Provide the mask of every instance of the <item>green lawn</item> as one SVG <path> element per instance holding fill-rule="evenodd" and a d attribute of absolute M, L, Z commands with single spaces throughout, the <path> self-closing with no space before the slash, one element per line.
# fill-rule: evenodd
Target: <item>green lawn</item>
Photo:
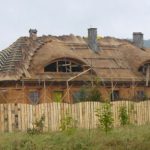
<path fill-rule="evenodd" d="M 91 130 L 79 129 L 70 133 L 66 132 L 56 132 L 46 133 L 35 135 L 30 135 L 26 133 L 1 133 L 0 136 L 0 150 L 149 150 L 150 148 L 150 125 L 147 125 L 143 126 L 139 126 L 141 127 L 134 126 L 130 126 L 122 128 L 118 128 L 114 129 L 109 133 L 107 135 L 102 131 L 98 129 L 94 130 Z"/>

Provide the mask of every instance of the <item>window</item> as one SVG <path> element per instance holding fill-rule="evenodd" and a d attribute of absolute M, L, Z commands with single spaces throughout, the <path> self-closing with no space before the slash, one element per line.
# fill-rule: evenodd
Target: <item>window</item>
<path fill-rule="evenodd" d="M 114 90 L 112 94 L 111 92 L 111 101 L 119 100 L 120 96 L 119 95 L 119 90 Z"/>
<path fill-rule="evenodd" d="M 139 100 L 145 100 L 146 99 L 146 95 L 144 91 L 140 90 L 142 91 L 137 91 L 136 94 L 136 99 Z"/>
<path fill-rule="evenodd" d="M 33 91 L 29 92 L 29 93 L 28 97 L 29 95 L 29 100 L 30 100 L 32 104 L 38 104 L 40 99 L 40 95 L 38 91 Z"/>
<path fill-rule="evenodd" d="M 72 94 L 72 98 L 74 103 L 76 102 L 80 102 L 85 101 L 88 99 L 89 95 L 89 93 L 87 89 L 83 88 L 79 89 L 81 90 L 75 92 Z"/>
<path fill-rule="evenodd" d="M 48 65 L 44 68 L 44 72 L 82 72 L 83 70 L 83 68 L 81 64 L 77 62 L 75 62 L 72 60 L 64 59 L 60 59 L 62 60 L 58 60 Z"/>
<path fill-rule="evenodd" d="M 150 63 L 147 63 L 145 64 L 138 69 L 138 71 L 144 74 L 145 76 L 146 74 L 146 73 L 150 71 Z"/>
<path fill-rule="evenodd" d="M 53 94 L 53 101 L 56 102 L 62 102 L 63 96 L 63 91 L 54 91 Z"/>
<path fill-rule="evenodd" d="M 56 72 L 57 70 L 57 66 L 56 62 L 53 63 L 45 67 L 44 70 L 46 72 Z"/>

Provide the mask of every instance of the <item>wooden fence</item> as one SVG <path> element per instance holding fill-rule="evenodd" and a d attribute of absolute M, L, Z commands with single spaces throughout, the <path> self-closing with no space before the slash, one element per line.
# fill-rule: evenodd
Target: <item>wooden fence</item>
<path fill-rule="evenodd" d="M 54 103 L 45 103 L 37 105 L 21 104 L 0 104 L 0 131 L 3 132 L 21 131 L 25 131 L 29 128 L 33 128 L 33 123 L 34 125 L 35 121 L 40 119 L 43 114 L 45 117 L 44 131 L 55 131 L 60 129 L 60 124 L 61 118 L 62 118 L 68 113 L 77 123 L 77 127 L 80 128 L 95 128 L 97 127 L 98 119 L 95 114 L 97 109 L 102 107 L 103 103 L 97 102 L 83 102 L 74 104 L 58 103 L 52 102 Z M 140 125 L 145 124 L 150 122 L 150 101 L 137 102 L 125 101 L 119 101 L 117 102 L 112 102 L 112 109 L 114 121 L 114 126 L 116 127 L 120 125 L 119 116 L 119 111 L 121 106 L 126 106 L 127 110 L 130 115 L 130 122 L 134 124 Z"/>

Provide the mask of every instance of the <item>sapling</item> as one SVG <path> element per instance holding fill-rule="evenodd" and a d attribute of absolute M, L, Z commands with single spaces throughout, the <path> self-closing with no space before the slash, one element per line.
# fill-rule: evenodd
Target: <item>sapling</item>
<path fill-rule="evenodd" d="M 101 109 L 97 109 L 96 111 L 96 115 L 98 118 L 98 127 L 103 129 L 104 130 L 106 134 L 111 130 L 113 129 L 113 115 L 111 109 L 111 104 L 110 103 L 107 103 L 103 104 L 103 105 Z"/>
<path fill-rule="evenodd" d="M 119 115 L 120 123 L 123 127 L 124 126 L 128 124 L 129 124 L 129 116 L 127 112 L 127 107 L 125 106 L 121 106 L 119 111 Z"/>

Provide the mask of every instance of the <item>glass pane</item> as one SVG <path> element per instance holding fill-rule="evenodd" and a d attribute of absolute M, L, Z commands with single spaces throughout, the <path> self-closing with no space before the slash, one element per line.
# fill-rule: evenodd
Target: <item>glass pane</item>
<path fill-rule="evenodd" d="M 39 96 L 40 98 L 39 93 L 38 91 L 31 91 L 33 92 L 29 92 L 29 100 L 30 100 L 32 104 L 38 104 L 40 99 Z"/>

